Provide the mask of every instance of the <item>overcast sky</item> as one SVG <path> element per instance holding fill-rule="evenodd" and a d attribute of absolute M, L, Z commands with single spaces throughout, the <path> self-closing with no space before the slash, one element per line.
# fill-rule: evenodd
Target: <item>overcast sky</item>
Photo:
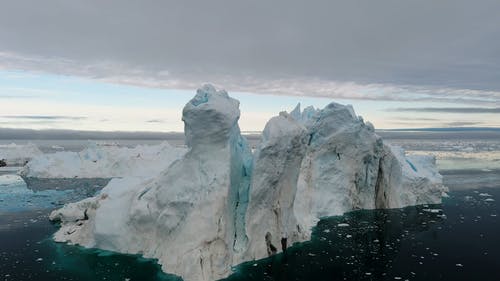
<path fill-rule="evenodd" d="M 492 126 L 491 116 L 498 116 L 500 103 L 500 0 L 439 0 L 402 1 L 398 0 L 358 1 L 296 1 L 292 0 L 266 1 L 200 1 L 48 0 L 14 1 L 0 0 L 0 67 L 4 76 L 19 70 L 38 75 L 61 75 L 86 78 L 97 83 L 114 83 L 148 88 L 193 90 L 205 82 L 210 82 L 231 92 L 316 97 L 364 102 L 399 102 L 408 104 L 391 105 L 394 118 L 401 117 L 400 122 L 418 113 L 422 121 L 430 121 L 429 114 L 438 113 L 452 114 L 455 107 L 467 107 L 465 121 L 449 118 L 448 122 L 466 122 Z M 4 88 L 0 93 L 0 102 L 19 95 Z M 489 117 L 479 116 L 482 108 L 488 108 Z M 421 109 L 408 108 L 422 102 Z M 39 91 L 55 89 L 37 86 Z M 397 126 L 385 120 L 385 127 Z M 66 122 L 80 120 L 58 119 Z M 368 111 L 368 115 L 378 115 Z"/>

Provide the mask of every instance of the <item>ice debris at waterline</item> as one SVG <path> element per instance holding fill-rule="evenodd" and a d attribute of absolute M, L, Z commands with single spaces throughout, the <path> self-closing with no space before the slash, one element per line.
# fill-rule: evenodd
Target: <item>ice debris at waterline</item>
<path fill-rule="evenodd" d="M 29 143 L 25 145 L 20 145 L 12 143 L 13 144 L 0 144 L 0 167 L 9 166 L 22 166 L 32 158 L 43 154 L 35 144 Z"/>
<path fill-rule="evenodd" d="M 308 240 L 311 235 L 311 227 L 322 217 L 337 215 L 356 209 L 395 208 L 424 203 L 439 203 L 446 189 L 431 157 L 406 157 L 401 149 L 388 147 L 374 132 L 373 126 L 356 116 L 352 107 L 332 103 L 322 110 L 306 108 L 302 113 L 298 107 L 290 114 L 283 112 L 269 121 L 264 130 L 260 144 L 253 155 L 239 129 L 239 102 L 211 86 L 207 85 L 197 91 L 196 96 L 184 106 L 183 115 L 188 152 L 153 179 L 142 181 L 136 178 L 114 179 L 95 197 L 68 205 L 50 215 L 51 220 L 61 221 L 61 228 L 53 237 L 58 241 L 132 254 L 138 253 L 148 258 L 157 258 L 164 271 L 178 275 L 187 281 L 214 280 L 226 277 L 231 273 L 231 266 L 250 260 L 262 258 L 280 251 L 283 245 Z"/>
<path fill-rule="evenodd" d="M 164 170 L 174 161 L 181 158 L 187 150 L 182 148 L 173 147 L 166 142 L 156 145 L 139 145 L 133 148 L 123 147 L 111 144 L 101 144 L 90 142 L 86 148 L 79 152 L 63 151 L 47 154 L 41 154 L 35 157 L 28 162 L 19 173 L 23 177 L 27 179 L 38 179 L 73 179 L 78 178 L 82 179 L 111 178 L 128 176 L 147 177 L 152 177 L 157 175 Z"/>

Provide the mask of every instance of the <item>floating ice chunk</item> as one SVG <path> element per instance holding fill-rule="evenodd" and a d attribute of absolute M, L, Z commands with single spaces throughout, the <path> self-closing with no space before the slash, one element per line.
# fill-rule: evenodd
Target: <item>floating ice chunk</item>
<path fill-rule="evenodd" d="M 425 212 L 434 213 L 439 213 L 443 211 L 440 209 L 431 209 L 427 208 L 422 210 Z"/>
<path fill-rule="evenodd" d="M 347 227 L 350 225 L 346 223 L 341 223 L 336 226 L 341 227 Z"/>

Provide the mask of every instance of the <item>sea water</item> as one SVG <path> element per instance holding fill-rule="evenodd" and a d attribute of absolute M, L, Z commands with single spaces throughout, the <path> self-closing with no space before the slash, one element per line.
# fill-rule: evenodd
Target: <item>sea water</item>
<path fill-rule="evenodd" d="M 500 280 L 500 224 L 498 215 L 500 195 L 500 171 L 491 168 L 468 169 L 458 166 L 457 170 L 449 169 L 443 171 L 445 184 L 450 188 L 449 197 L 443 199 L 443 204 L 418 206 L 391 210 L 365 210 L 352 212 L 342 216 L 323 218 L 313 230 L 311 241 L 293 245 L 284 253 L 263 260 L 247 262 L 234 268 L 234 273 L 226 280 Z M 4 172 L 0 177 L 0 280 L 122 280 L 179 280 L 181 278 L 163 273 L 156 262 L 133 255 L 126 255 L 52 242 L 51 236 L 59 226 L 48 221 L 50 211 L 66 203 L 80 200 L 94 194 L 99 188 L 91 185 L 53 190 L 45 188 L 28 187 L 14 172 Z"/>

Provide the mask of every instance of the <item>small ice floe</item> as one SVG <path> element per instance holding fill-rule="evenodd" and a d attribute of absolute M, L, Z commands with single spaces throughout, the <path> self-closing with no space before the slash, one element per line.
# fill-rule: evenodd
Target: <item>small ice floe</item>
<path fill-rule="evenodd" d="M 330 233 L 330 230 L 328 229 L 323 230 L 324 233 Z"/>
<path fill-rule="evenodd" d="M 43 261 L 43 258 L 39 258 L 35 260 L 38 262 Z"/>
<path fill-rule="evenodd" d="M 365 275 L 370 276 L 373 274 L 370 272 L 366 272 Z"/>
<path fill-rule="evenodd" d="M 350 225 L 346 223 L 340 223 L 336 226 L 341 227 L 347 227 Z"/>
<path fill-rule="evenodd" d="M 398 276 L 394 277 L 395 280 L 401 280 L 402 278 Z"/>
<path fill-rule="evenodd" d="M 483 201 L 487 202 L 494 202 L 495 200 L 491 198 L 488 198 Z"/>
<path fill-rule="evenodd" d="M 434 213 L 439 213 L 443 210 L 439 209 L 433 209 L 427 208 L 422 210 L 425 212 Z"/>
<path fill-rule="evenodd" d="M 457 263 L 456 266 L 459 267 L 463 267 L 463 265 L 459 263 Z"/>
<path fill-rule="evenodd" d="M 351 238 L 353 236 L 348 234 L 347 233 L 346 238 Z"/>
<path fill-rule="evenodd" d="M 254 263 L 253 266 L 256 267 L 259 265 L 256 263 Z"/>
<path fill-rule="evenodd" d="M 480 193 L 479 196 L 484 197 L 490 197 L 493 196 L 487 193 Z"/>

